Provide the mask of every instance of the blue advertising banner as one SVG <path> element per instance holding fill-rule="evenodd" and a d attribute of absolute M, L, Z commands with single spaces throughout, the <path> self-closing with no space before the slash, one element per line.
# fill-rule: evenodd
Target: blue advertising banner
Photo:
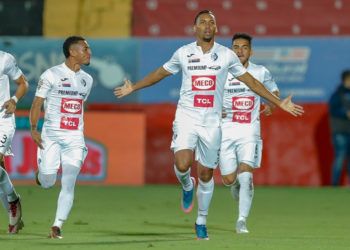
<path fill-rule="evenodd" d="M 323 37 L 319 38 L 259 38 L 253 40 L 253 53 L 252 62 L 266 66 L 272 73 L 281 91 L 282 97 L 292 93 L 297 102 L 327 102 L 332 92 L 340 82 L 340 75 L 343 70 L 350 68 L 350 37 L 341 37 L 335 38 Z M 158 84 L 149 88 L 144 89 L 122 99 L 116 99 L 113 94 L 113 89 L 118 85 L 122 84 L 124 78 L 129 78 L 133 83 L 164 64 L 180 46 L 194 41 L 195 39 L 183 38 L 158 39 L 98 39 L 88 39 L 93 53 L 90 66 L 83 68 L 94 77 L 93 89 L 89 98 L 88 103 L 112 103 L 129 102 L 152 103 L 177 102 L 181 83 L 181 73 L 168 77 Z M 2 37 L 0 41 L 0 50 L 8 51 L 16 56 L 19 65 L 26 75 L 31 85 L 29 94 L 20 103 L 21 107 L 29 107 L 33 98 L 39 76 L 48 68 L 63 62 L 64 58 L 61 47 L 64 40 L 39 38 L 22 38 Z M 223 45 L 230 47 L 231 43 L 230 39 L 218 39 L 217 41 Z"/>
<path fill-rule="evenodd" d="M 350 68 L 350 37 L 332 38 L 325 37 L 323 38 L 276 38 L 254 39 L 253 44 L 254 54 L 251 60 L 255 63 L 264 65 L 270 70 L 276 81 L 283 97 L 289 94 L 294 94 L 294 100 L 300 102 L 327 102 L 333 90 L 337 87 L 340 82 L 340 74 L 345 69 Z M 141 45 L 140 70 L 140 76 L 144 76 L 149 72 L 164 64 L 180 46 L 195 41 L 192 39 L 184 39 L 180 40 L 168 39 L 144 39 Z M 152 103 L 169 102 L 177 102 L 181 80 L 181 72 L 176 75 L 169 77 L 156 86 L 142 91 L 139 93 L 140 102 Z M 217 41 L 223 45 L 230 47 L 231 43 L 230 39 L 218 39 Z"/>
<path fill-rule="evenodd" d="M 100 40 L 87 39 L 92 50 L 92 56 L 90 65 L 82 67 L 85 71 L 92 75 L 94 82 L 93 87 L 88 102 L 103 103 L 132 102 L 137 101 L 137 94 L 132 95 L 122 99 L 116 99 L 113 94 L 113 89 L 118 85 L 122 84 L 124 78 L 128 78 L 132 80 L 136 80 L 138 73 L 138 68 L 139 42 L 133 39 L 123 40 L 108 40 L 98 39 Z M 45 70 L 55 65 L 60 64 L 65 60 L 62 50 L 63 40 L 59 39 L 32 38 L 22 38 L 4 37 L 0 39 L 0 50 L 8 52 L 12 54 L 16 57 L 18 65 L 26 76 L 30 84 L 30 88 L 29 92 L 19 104 L 23 107 L 30 107 L 32 101 L 35 93 L 37 83 L 40 76 Z"/>

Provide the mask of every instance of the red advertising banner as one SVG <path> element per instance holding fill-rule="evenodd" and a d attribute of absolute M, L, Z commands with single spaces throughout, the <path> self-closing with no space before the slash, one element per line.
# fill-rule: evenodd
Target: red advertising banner
<path fill-rule="evenodd" d="M 85 112 L 85 141 L 88 148 L 88 154 L 82 167 L 78 180 L 83 182 L 116 185 L 140 185 L 144 184 L 145 128 L 145 119 L 143 114 L 135 112 L 131 113 L 101 112 Z M 17 126 L 16 132 L 12 142 L 12 149 L 14 156 L 5 157 L 6 167 L 8 172 L 13 180 L 30 181 L 34 180 L 37 167 L 37 147 L 32 139 L 28 128 L 28 116 L 27 112 L 17 112 L 17 119 L 21 121 Z M 125 131 L 133 131 L 129 134 Z"/>

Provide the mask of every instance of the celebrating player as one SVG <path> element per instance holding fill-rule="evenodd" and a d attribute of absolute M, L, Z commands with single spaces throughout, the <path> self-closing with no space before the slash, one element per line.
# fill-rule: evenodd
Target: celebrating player
<path fill-rule="evenodd" d="M 15 131 L 15 118 L 14 114 L 18 100 L 24 96 L 28 89 L 28 83 L 22 72 L 18 67 L 15 59 L 11 54 L 1 51 L 0 52 L 0 193 L 1 201 L 9 216 L 9 221 L 8 232 L 12 234 L 18 233 L 18 232 L 23 226 L 21 206 L 20 197 L 16 192 L 12 183 L 6 171 L 4 161 L 4 156 L 8 155 L 12 155 L 11 148 L 11 144 Z M 9 77 L 17 83 L 17 89 L 14 95 L 10 99 L 10 94 Z"/>
<path fill-rule="evenodd" d="M 38 166 L 37 181 L 40 186 L 44 188 L 50 188 L 55 184 L 58 170 L 61 163 L 62 169 L 61 190 L 59 195 L 56 216 L 50 232 L 49 237 L 62 239 L 61 230 L 64 222 L 68 216 L 73 204 L 75 183 L 83 163 L 87 154 L 87 150 L 84 139 L 83 130 L 84 123 L 83 120 L 83 105 L 89 95 L 93 81 L 92 77 L 81 69 L 81 65 L 90 65 L 91 50 L 88 44 L 84 38 L 76 36 L 67 37 L 63 45 L 63 52 L 66 58 L 65 62 L 59 65 L 53 67 L 45 71 L 40 78 L 30 112 L 31 132 L 32 138 L 39 147 L 37 158 Z M 43 127 L 41 133 L 38 132 L 37 127 L 41 109 L 44 102 L 45 115 Z"/>
<path fill-rule="evenodd" d="M 290 98 L 281 101 L 267 90 L 262 84 L 251 76 L 242 65 L 236 55 L 229 49 L 213 41 L 217 30 L 215 16 L 210 10 L 204 10 L 197 14 L 194 21 L 194 29 L 197 41 L 181 47 L 175 52 L 170 60 L 138 82 L 134 84 L 127 80 L 123 86 L 116 88 L 114 92 L 117 97 L 123 97 L 139 89 L 153 85 L 169 75 L 174 74 L 182 70 L 183 79 L 175 119 L 173 125 L 173 137 L 171 147 L 175 156 L 175 173 L 183 188 L 182 197 L 182 207 L 185 212 L 190 212 L 193 205 L 193 196 L 195 184 L 195 179 L 190 176 L 191 167 L 193 163 L 193 150 L 195 153 L 195 159 L 198 163 L 198 170 L 199 182 L 197 191 L 198 207 L 198 215 L 195 225 L 197 239 L 208 239 L 206 223 L 209 207 L 214 188 L 213 171 L 217 167 L 221 137 L 221 122 L 223 91 L 228 72 L 247 84 L 252 90 L 288 112 L 296 116 L 303 112 L 302 107 L 293 104 Z"/>
<path fill-rule="evenodd" d="M 246 219 L 249 213 L 253 197 L 254 190 L 253 181 L 253 170 L 260 166 L 262 150 L 262 142 L 260 136 L 260 97 L 251 91 L 248 86 L 229 73 L 225 84 L 224 93 L 223 108 L 225 113 L 222 126 L 222 138 L 220 154 L 220 169 L 224 185 L 230 186 L 232 195 L 239 203 L 239 216 L 236 225 L 236 233 L 248 233 L 246 226 Z M 279 92 L 277 86 L 270 73 L 264 66 L 254 64 L 249 61 L 252 51 L 251 45 L 252 37 L 247 34 L 241 33 L 236 33 L 232 39 L 232 48 L 248 72 L 261 82 L 272 92 L 279 97 Z M 267 116 L 271 114 L 274 107 L 268 103 L 263 111 Z"/>

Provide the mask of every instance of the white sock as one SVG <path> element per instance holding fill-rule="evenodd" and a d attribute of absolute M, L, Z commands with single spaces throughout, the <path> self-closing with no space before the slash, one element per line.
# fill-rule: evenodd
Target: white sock
<path fill-rule="evenodd" d="M 198 210 L 198 216 L 196 222 L 197 225 L 205 225 L 206 223 L 206 219 L 207 217 L 210 204 L 214 189 L 214 180 L 213 178 L 208 182 L 204 182 L 199 179 L 198 187 L 197 190 Z"/>
<path fill-rule="evenodd" d="M 240 184 L 238 180 L 236 178 L 236 180 L 233 184 L 228 187 L 230 187 L 230 191 L 231 195 L 235 201 L 239 202 L 239 196 L 240 188 Z"/>
<path fill-rule="evenodd" d="M 248 217 L 250 210 L 253 198 L 254 192 L 253 178 L 253 174 L 250 172 L 244 172 L 239 174 L 238 175 L 238 179 L 240 184 L 239 199 L 239 216 L 238 220 L 244 220 Z"/>
<path fill-rule="evenodd" d="M 175 165 L 174 164 L 174 168 L 176 176 L 180 183 L 181 183 L 182 187 L 185 191 L 189 191 L 193 189 L 193 182 L 192 182 L 190 177 L 191 167 L 188 171 L 184 172 L 185 173 L 179 171 Z"/>
<path fill-rule="evenodd" d="M 18 195 L 15 190 L 11 181 L 5 169 L 1 167 L 0 168 L 0 188 L 5 195 L 7 196 L 7 200 L 8 202 L 12 202 L 18 199 Z M 7 204 L 3 204 L 4 206 Z"/>
<path fill-rule="evenodd" d="M 58 226 L 56 227 L 62 228 L 63 223 L 67 219 L 73 204 L 74 196 L 74 190 L 77 177 L 80 171 L 80 168 L 75 166 L 69 165 L 64 165 L 66 166 L 62 166 L 62 170 L 61 189 L 58 200 L 58 204 L 56 214 L 55 220 L 53 226 Z"/>

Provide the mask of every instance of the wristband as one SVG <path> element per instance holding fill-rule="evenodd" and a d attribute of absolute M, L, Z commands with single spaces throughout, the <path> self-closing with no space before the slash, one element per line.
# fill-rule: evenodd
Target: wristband
<path fill-rule="evenodd" d="M 18 99 L 15 95 L 10 98 L 15 101 L 16 105 L 18 101 Z"/>

